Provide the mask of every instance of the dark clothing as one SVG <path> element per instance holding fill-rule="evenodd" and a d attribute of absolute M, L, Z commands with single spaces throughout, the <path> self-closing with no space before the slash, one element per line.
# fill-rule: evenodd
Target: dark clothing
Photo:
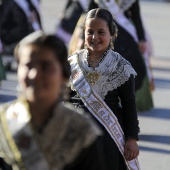
<path fill-rule="evenodd" d="M 5 0 L 0 7 L 1 8 L 0 11 L 1 11 L 0 16 L 0 36 L 2 41 L 3 47 L 3 53 L 8 54 L 13 54 L 13 51 L 17 43 L 23 38 L 34 31 L 32 24 L 27 17 L 25 13 L 21 8 L 15 1 L 11 0 Z M 35 11 L 38 17 L 38 18 L 40 24 L 40 20 L 39 15 L 33 6 L 34 5 L 29 5 L 30 9 Z"/>
<path fill-rule="evenodd" d="M 63 103 L 65 104 L 57 103 L 51 110 L 52 114 L 48 115 L 50 116 L 48 120 L 41 129 L 41 131 L 32 124 L 31 119 L 26 123 L 19 129 L 15 129 L 15 136 L 12 132 L 9 126 L 4 126 L 5 123 L 2 120 L 2 116 L 6 122 L 6 117 L 7 113 L 21 115 L 27 111 L 28 102 L 19 99 L 9 103 L 1 106 L 0 111 L 0 132 L 1 136 L 0 141 L 0 149 L 1 155 L 3 159 L 0 158 L 0 169 L 5 170 L 12 170 L 12 168 L 16 170 L 25 169 L 38 170 L 36 169 L 48 170 L 52 169 L 65 170 L 107 170 L 103 152 L 103 148 L 100 139 L 102 135 L 101 131 L 91 118 L 78 109 L 77 113 L 71 103 Z M 10 140 L 16 144 L 16 150 L 13 150 L 13 143 L 9 141 L 6 132 L 14 137 Z M 14 152 L 18 151 L 21 155 L 21 161 L 18 161 L 15 156 Z M 7 121 L 11 123 L 18 123 L 13 118 Z M 26 137 L 23 143 L 21 143 L 23 140 L 23 135 Z M 23 118 L 23 122 L 28 120 Z M 45 164 L 44 168 L 41 167 Z M 30 114 L 28 110 L 28 114 Z"/>
<path fill-rule="evenodd" d="M 77 22 L 80 16 L 83 12 L 83 9 L 78 1 L 71 1 L 71 2 L 69 1 L 64 12 L 64 16 L 61 21 L 61 27 L 67 32 L 71 34 L 72 34 L 75 28 Z"/>
<path fill-rule="evenodd" d="M 135 91 L 139 90 L 141 87 L 144 79 L 147 75 L 147 73 L 145 63 L 143 58 L 138 48 L 138 46 L 137 44 L 129 33 L 124 29 L 116 23 L 119 31 L 118 36 L 115 41 L 114 46 L 115 51 L 122 55 L 125 59 L 129 61 L 137 73 L 137 77 L 135 79 Z"/>
<path fill-rule="evenodd" d="M 139 130 L 136 112 L 135 98 L 134 89 L 135 87 L 134 78 L 131 74 L 131 76 L 128 81 L 124 82 L 126 83 L 122 85 L 116 89 L 112 91 L 109 91 L 107 95 L 105 96 L 105 100 L 104 100 L 108 107 L 113 111 L 119 122 L 121 126 L 124 131 L 125 135 L 126 138 L 133 137 L 137 139 L 138 139 L 138 136 Z M 70 101 L 77 107 L 83 108 L 87 111 L 88 111 L 79 97 L 76 93 L 77 92 L 72 91 L 71 94 L 71 99 Z M 121 101 L 121 105 L 120 103 Z"/>
<path fill-rule="evenodd" d="M 12 170 L 12 167 L 5 162 L 3 158 L 0 157 L 0 169 L 5 170 Z"/>
<path fill-rule="evenodd" d="M 6 0 L 2 5 L 2 11 L 3 9 L 1 20 L 1 31 L 0 36 L 1 38 L 3 43 L 8 44 L 14 43 L 17 42 L 34 30 L 29 27 L 28 26 L 28 20 L 25 14 L 21 8 L 12 0 Z"/>
<path fill-rule="evenodd" d="M 131 76 L 127 82 L 113 91 L 109 91 L 107 95 L 105 97 L 105 102 L 108 106 L 114 113 L 118 120 L 125 134 L 125 138 L 134 138 L 138 139 L 138 135 L 139 131 L 138 122 L 136 112 L 135 98 L 134 89 L 135 88 L 133 75 Z M 104 156 L 106 160 L 105 160 L 108 166 L 108 170 L 126 170 L 126 167 L 125 162 L 115 143 L 107 131 L 96 118 L 94 118 L 99 126 L 101 127 L 104 133 L 104 137 L 101 140 L 103 144 L 104 150 Z M 71 102 L 77 107 L 83 108 L 87 111 L 89 110 L 86 108 L 81 100 L 76 93 L 76 92 L 71 91 Z M 121 101 L 121 106 L 120 103 L 120 99 Z"/>
<path fill-rule="evenodd" d="M 143 26 L 141 17 L 140 13 L 139 0 L 136 0 L 128 10 L 126 11 L 125 12 L 126 17 L 133 21 L 134 24 L 136 29 L 139 41 L 144 41 L 146 40 L 145 35 L 144 28 Z"/>
<path fill-rule="evenodd" d="M 75 161 L 65 167 L 63 170 L 107 170 L 107 163 L 108 162 L 104 163 L 104 155 L 102 145 L 101 141 L 102 137 L 98 137 L 98 139 L 90 146 L 86 149 L 83 150 Z"/>

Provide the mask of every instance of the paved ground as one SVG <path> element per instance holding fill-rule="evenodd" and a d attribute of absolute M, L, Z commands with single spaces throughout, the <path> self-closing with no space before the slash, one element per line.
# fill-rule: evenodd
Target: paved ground
<path fill-rule="evenodd" d="M 145 23 L 147 29 L 150 34 L 153 44 L 154 53 L 151 59 L 152 64 L 155 83 L 155 90 L 153 94 L 155 108 L 147 112 L 139 113 L 139 117 L 141 129 L 140 142 L 139 141 L 140 151 L 140 155 L 139 159 L 141 166 L 142 170 L 170 170 L 170 34 L 169 30 L 170 26 L 170 3 L 163 2 L 154 1 L 153 0 L 149 1 L 143 0 L 141 3 L 141 7 L 142 13 Z M 53 33 L 58 22 L 59 17 L 63 8 L 63 6 L 66 1 L 52 0 L 42 0 L 42 9 L 43 23 L 45 31 L 49 33 Z M 16 89 L 17 83 L 16 73 L 7 73 L 7 81 L 2 82 L 2 87 L 0 90 L 0 103 L 10 100 L 15 98 L 17 94 Z"/>
<path fill-rule="evenodd" d="M 170 17 L 170 3 L 153 2 L 147 2 L 145 1 L 141 3 L 143 17 L 145 21 L 145 24 L 149 32 L 152 39 L 153 45 L 154 54 L 151 59 L 151 62 L 153 66 L 153 71 L 155 82 L 156 87 L 153 93 L 153 97 L 155 106 L 155 108 L 148 112 L 142 113 L 139 114 L 141 129 L 140 142 L 139 142 L 141 153 L 139 159 L 143 170 L 170 170 L 170 53 L 169 55 L 170 49 L 170 34 L 169 30 L 170 22 L 169 23 Z"/>

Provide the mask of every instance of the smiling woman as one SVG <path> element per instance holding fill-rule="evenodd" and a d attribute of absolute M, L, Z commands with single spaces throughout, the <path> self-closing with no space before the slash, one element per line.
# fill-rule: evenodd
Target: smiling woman
<path fill-rule="evenodd" d="M 102 147 L 104 150 L 104 158 L 108 166 L 106 170 L 125 170 L 130 169 L 139 170 L 140 168 L 137 159 L 139 152 L 137 143 L 139 130 L 135 99 L 135 82 L 134 78 L 136 74 L 130 63 L 119 54 L 113 51 L 113 42 L 117 34 L 117 28 L 109 11 L 97 7 L 96 9 L 90 10 L 85 17 L 83 26 L 83 30 L 85 42 L 85 49 L 78 51 L 69 57 L 72 73 L 70 83 L 72 91 L 70 100 L 79 108 L 79 107 L 83 108 L 91 114 L 102 129 L 104 133 L 104 138 L 102 142 Z"/>
<path fill-rule="evenodd" d="M 48 170 L 52 169 L 61 170 L 89 169 L 106 170 L 102 154 L 102 149 L 100 146 L 100 140 L 101 132 L 90 117 L 85 116 L 83 111 L 76 111 L 72 105 L 68 103 L 61 104 L 61 92 L 62 88 L 68 80 L 70 75 L 70 66 L 67 60 L 67 52 L 66 47 L 60 39 L 53 35 L 46 35 L 40 31 L 32 34 L 22 40 L 17 46 L 15 50 L 15 55 L 18 61 L 18 79 L 23 93 L 18 98 L 18 99 L 10 103 L 2 105 L 0 108 L 0 155 L 7 163 L 6 163 L 0 159 L 0 169 L 6 170 L 4 167 L 10 168 L 6 165 L 9 164 L 15 170 L 23 169 L 30 170 Z"/>

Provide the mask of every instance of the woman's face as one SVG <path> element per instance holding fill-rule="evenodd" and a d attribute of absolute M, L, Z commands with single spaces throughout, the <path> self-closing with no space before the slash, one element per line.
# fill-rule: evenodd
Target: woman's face
<path fill-rule="evenodd" d="M 88 48 L 91 52 L 96 52 L 103 53 L 108 47 L 112 37 L 109 30 L 107 23 L 103 20 L 98 18 L 90 18 L 86 20 L 85 27 L 85 42 Z"/>
<path fill-rule="evenodd" d="M 52 100 L 56 101 L 58 98 L 60 93 L 61 87 L 64 83 L 61 65 L 60 64 L 55 57 L 55 55 L 53 51 L 48 48 L 40 48 L 33 46 L 26 46 L 21 49 L 20 56 L 21 54 L 18 69 L 18 77 L 19 83 L 27 100 L 31 102 L 41 101 L 42 100 L 47 101 Z"/>

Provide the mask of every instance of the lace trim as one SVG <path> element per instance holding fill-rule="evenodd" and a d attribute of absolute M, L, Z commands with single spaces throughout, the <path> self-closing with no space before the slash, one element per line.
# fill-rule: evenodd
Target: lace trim
<path fill-rule="evenodd" d="M 96 140 L 97 136 L 101 135 L 101 132 L 90 118 L 83 116 L 83 112 L 79 111 L 79 113 L 75 112 L 75 108 L 70 104 L 65 102 L 64 107 L 61 104 L 54 112 L 56 113 L 53 119 L 47 127 L 44 132 L 42 136 L 41 141 L 43 141 L 43 145 L 42 146 L 44 150 L 48 149 L 47 158 L 52 164 L 54 169 L 57 167 L 57 170 L 62 170 L 65 165 L 67 165 L 75 161 L 83 149 L 87 148 Z"/>
<path fill-rule="evenodd" d="M 110 48 L 109 46 L 108 48 L 102 55 L 102 57 L 101 57 L 98 65 L 103 61 L 108 52 Z M 88 50 L 87 54 L 87 58 L 88 66 L 91 67 L 89 61 L 90 54 Z"/>
<path fill-rule="evenodd" d="M 65 166 L 75 161 L 83 149 L 88 148 L 95 141 L 97 137 L 101 135 L 102 133 L 91 119 L 91 118 L 84 115 L 83 111 L 79 110 L 75 113 L 75 107 L 68 103 L 63 104 L 58 104 L 54 110 L 53 116 L 45 127 L 42 133 L 38 133 L 33 130 L 34 135 L 36 141 L 44 155 L 48 163 L 49 163 L 50 169 L 62 170 Z M 25 110 L 26 106 L 20 99 L 13 102 L 8 105 L 2 105 L 0 108 L 0 115 L 8 112 L 12 115 L 13 113 L 17 113 L 15 109 L 18 109 L 18 105 L 22 106 Z M 8 158 L 9 157 L 14 160 L 13 155 L 11 149 L 9 150 L 8 142 L 4 144 L 7 140 L 1 127 L 1 118 L 0 120 L 0 130 L 1 134 L 0 143 L 0 148 L 3 152 L 4 156 Z"/>
<path fill-rule="evenodd" d="M 100 77 L 92 87 L 98 94 L 102 99 L 104 99 L 108 92 L 118 88 L 119 87 L 127 81 L 129 80 L 131 74 L 135 76 L 137 75 L 135 71 L 127 60 L 123 58 L 120 54 L 117 53 L 112 50 L 110 50 L 104 59 L 99 65 L 99 66 L 94 69 L 93 69 L 90 67 L 88 67 L 86 54 L 87 56 L 87 51 L 85 50 L 80 53 L 79 54 L 80 65 L 84 72 L 84 75 L 86 75 L 90 72 L 92 72 L 94 71 L 100 74 Z M 86 76 L 87 81 L 90 83 L 90 81 Z"/>

